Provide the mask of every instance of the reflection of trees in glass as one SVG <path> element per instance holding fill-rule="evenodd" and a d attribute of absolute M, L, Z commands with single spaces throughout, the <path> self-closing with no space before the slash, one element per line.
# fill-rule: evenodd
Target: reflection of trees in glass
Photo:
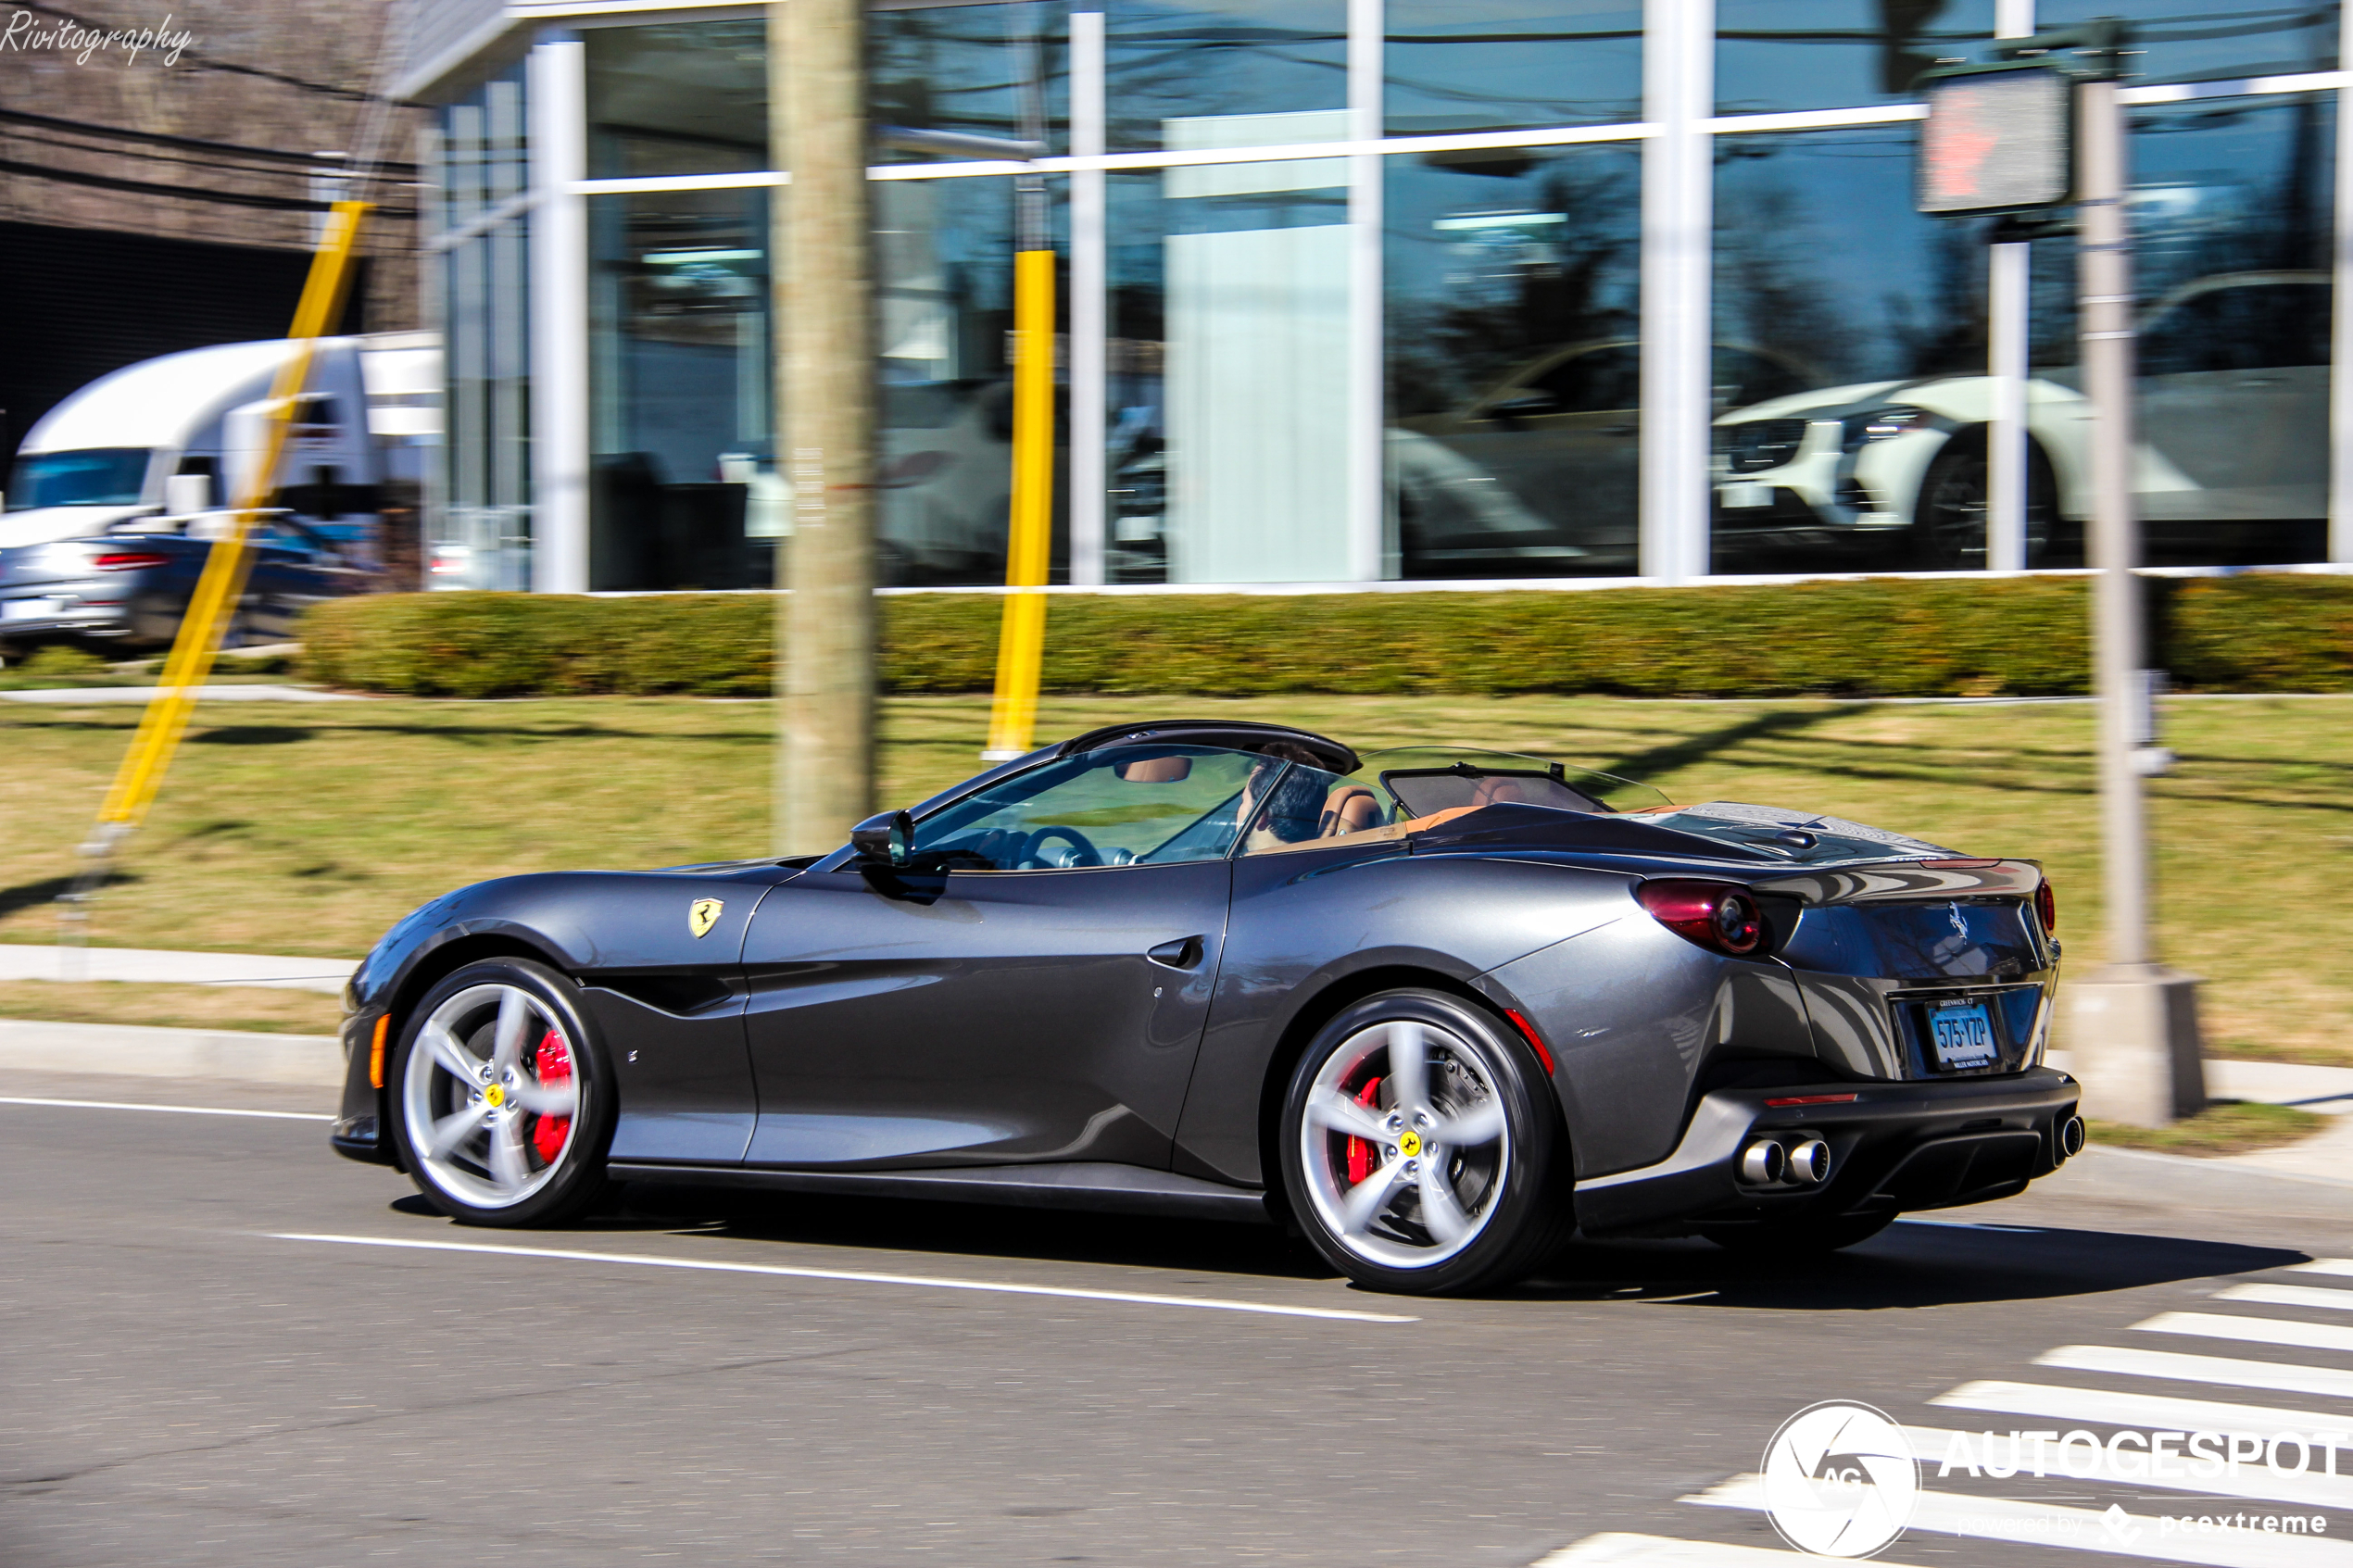
<path fill-rule="evenodd" d="M 1889 370 L 1906 376 L 1984 373 L 1988 365 L 1985 297 L 1986 251 L 1981 225 L 1940 219 L 1930 241 L 1929 275 L 1925 291 L 1889 290 L 1881 296 L 1896 358 Z"/>
<path fill-rule="evenodd" d="M 2134 287 L 2145 307 L 2201 278 L 2258 271 L 2326 270 L 2330 264 L 2334 217 L 2333 114 L 2324 94 L 2147 109 L 2134 115 L 2132 155 Z M 2038 366 L 2066 366 L 2077 362 L 2074 246 L 2063 238 L 2036 244 L 2032 263 L 2032 361 Z"/>
<path fill-rule="evenodd" d="M 1819 249 L 1805 203 L 1790 186 L 1773 182 L 1745 192 L 1716 215 L 1715 311 L 1718 341 L 1740 344 L 1817 368 L 1831 381 L 1859 377 L 1868 351 L 1853 310 L 1834 304 L 1820 265 Z"/>
<path fill-rule="evenodd" d="M 1457 246 L 1466 254 L 1430 270 L 1445 280 L 1436 297 L 1391 297 L 1390 308 L 1390 413 L 1399 418 L 1458 408 L 1515 368 L 1545 350 L 1570 344 L 1634 336 L 1638 325 L 1632 281 L 1639 241 L 1639 170 L 1629 159 L 1582 163 L 1570 159 L 1555 164 L 1531 179 L 1497 182 L 1501 196 L 1478 207 L 1511 208 L 1549 221 L 1532 223 L 1507 245 Z M 1427 227 L 1391 230 L 1391 245 L 1441 245 L 1447 239 Z"/>

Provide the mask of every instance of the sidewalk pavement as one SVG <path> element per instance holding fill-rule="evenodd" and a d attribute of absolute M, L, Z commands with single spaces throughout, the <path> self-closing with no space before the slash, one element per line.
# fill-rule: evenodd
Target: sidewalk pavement
<path fill-rule="evenodd" d="M 245 954 L 0 943 L 0 980 L 106 981 L 294 988 L 337 995 L 358 964 L 356 960 Z"/>
<path fill-rule="evenodd" d="M 0 699 L 27 703 L 78 705 L 103 704 L 148 704 L 165 688 L 152 686 L 110 686 L 107 687 L 37 689 L 0 691 Z M 246 685 L 205 685 L 195 689 L 200 701 L 250 701 L 331 702 L 365 699 L 357 695 L 281 684 L 254 684 Z"/>

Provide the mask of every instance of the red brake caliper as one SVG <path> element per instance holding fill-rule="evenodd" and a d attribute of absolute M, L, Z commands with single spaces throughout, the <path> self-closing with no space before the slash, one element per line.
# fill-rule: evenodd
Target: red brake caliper
<path fill-rule="evenodd" d="M 542 1087 L 557 1087 L 572 1082 L 573 1065 L 567 1044 L 558 1033 L 550 1029 L 537 1046 L 533 1065 L 535 1077 Z M 535 1120 L 532 1135 L 535 1148 L 544 1162 L 552 1164 L 563 1150 L 571 1126 L 570 1116 L 541 1116 Z"/>
<path fill-rule="evenodd" d="M 1367 1180 L 1375 1168 L 1375 1148 L 1369 1141 L 1353 1136 L 1347 1138 L 1346 1154 L 1348 1178 L 1352 1185 Z M 1358 1104 L 1375 1108 L 1381 1078 L 1376 1077 L 1367 1082 L 1355 1097 Z"/>

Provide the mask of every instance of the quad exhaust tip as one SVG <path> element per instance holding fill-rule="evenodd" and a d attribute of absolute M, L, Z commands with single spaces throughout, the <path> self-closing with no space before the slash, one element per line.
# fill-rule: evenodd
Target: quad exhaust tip
<path fill-rule="evenodd" d="M 1804 1185 L 1818 1185 L 1830 1176 L 1832 1151 L 1822 1139 L 1808 1137 L 1788 1147 L 1774 1139 L 1761 1137 L 1743 1148 L 1737 1160 L 1741 1181 L 1751 1185 L 1773 1185 L 1786 1181 Z"/>
<path fill-rule="evenodd" d="M 2087 1131 L 2083 1119 L 2079 1115 L 2071 1115 L 2061 1123 L 2057 1131 L 2057 1142 L 2061 1160 L 2070 1159 L 2082 1152 L 2086 1144 Z"/>
<path fill-rule="evenodd" d="M 1742 1180 L 1752 1185 L 1769 1185 L 1780 1181 L 1787 1169 L 1787 1152 L 1780 1142 L 1769 1139 L 1760 1139 L 1749 1144 L 1743 1151 L 1739 1160 L 1739 1171 Z"/>

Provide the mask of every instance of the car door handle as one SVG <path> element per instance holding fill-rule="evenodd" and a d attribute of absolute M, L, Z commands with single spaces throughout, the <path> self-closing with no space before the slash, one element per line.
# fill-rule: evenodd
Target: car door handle
<path fill-rule="evenodd" d="M 1146 956 L 1152 961 L 1173 969 L 1187 970 L 1199 965 L 1204 954 L 1204 942 L 1202 936 L 1193 935 L 1163 943 L 1149 949 Z"/>

